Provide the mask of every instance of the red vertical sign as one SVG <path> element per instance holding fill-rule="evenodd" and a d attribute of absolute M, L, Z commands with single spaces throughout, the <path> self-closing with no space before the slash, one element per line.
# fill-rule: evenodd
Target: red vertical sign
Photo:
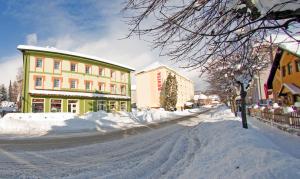
<path fill-rule="evenodd" d="M 158 72 L 157 75 L 157 81 L 158 89 L 160 92 L 162 87 L 161 80 L 161 72 Z"/>

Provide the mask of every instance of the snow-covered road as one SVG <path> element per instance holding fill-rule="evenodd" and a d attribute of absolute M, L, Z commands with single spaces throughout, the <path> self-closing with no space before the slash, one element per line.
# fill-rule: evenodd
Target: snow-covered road
<path fill-rule="evenodd" d="M 0 149 L 0 176 L 9 178 L 14 177 L 26 177 L 24 176 L 46 178 L 59 177 L 92 178 L 96 177 L 121 178 L 125 176 L 128 178 L 138 178 L 146 176 L 158 177 L 171 172 L 173 176 L 179 175 L 190 162 L 193 158 L 195 151 L 200 149 L 200 143 L 197 138 L 194 130 L 190 130 L 190 126 L 200 122 L 200 119 L 193 117 L 186 121 L 182 121 L 177 124 L 170 125 L 163 128 L 152 130 L 148 132 L 129 137 L 124 134 L 125 138 L 108 142 L 72 148 L 53 150 L 32 151 L 43 146 L 37 145 L 28 151 L 20 151 L 10 152 L 10 149 Z M 56 148 L 54 142 L 52 146 Z"/>
<path fill-rule="evenodd" d="M 241 128 L 241 123 L 227 110 L 222 108 L 212 110 L 211 112 L 194 117 L 184 121 L 180 121 L 162 128 L 151 129 L 138 135 L 125 135 L 120 139 L 69 148 L 50 149 L 36 150 L 15 150 L 13 151 L 3 144 L 0 147 L 0 178 L 119 178 L 299 178 L 300 174 L 300 160 L 295 158 L 282 150 L 273 149 L 274 145 L 268 139 L 261 136 L 262 134 L 252 129 L 246 130 Z"/>

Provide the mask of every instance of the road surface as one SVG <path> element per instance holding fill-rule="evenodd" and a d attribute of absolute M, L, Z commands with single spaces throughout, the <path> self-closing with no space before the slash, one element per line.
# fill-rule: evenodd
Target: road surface
<path fill-rule="evenodd" d="M 69 178 L 133 178 L 148 177 L 153 178 L 162 177 L 173 178 L 179 175 L 182 170 L 187 167 L 194 156 L 195 151 L 200 149 L 201 143 L 196 137 L 194 128 L 201 123 L 201 119 L 195 115 L 158 125 L 158 124 L 112 133 L 108 135 L 98 134 L 87 136 L 80 136 L 69 138 L 51 138 L 16 140 L 0 140 L 0 178 L 58 178 L 62 177 Z"/>

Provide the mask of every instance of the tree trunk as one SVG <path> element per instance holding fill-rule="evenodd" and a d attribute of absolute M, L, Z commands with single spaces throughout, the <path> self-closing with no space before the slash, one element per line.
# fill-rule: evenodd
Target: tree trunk
<path fill-rule="evenodd" d="M 244 89 L 244 87 L 243 83 L 240 83 L 241 87 L 240 95 L 241 97 L 241 112 L 242 122 L 243 128 L 247 129 L 248 128 L 246 114 L 246 100 L 245 100 L 247 93 Z"/>

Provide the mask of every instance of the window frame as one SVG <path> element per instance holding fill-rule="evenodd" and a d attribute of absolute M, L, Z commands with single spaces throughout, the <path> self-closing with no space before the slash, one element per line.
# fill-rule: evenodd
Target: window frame
<path fill-rule="evenodd" d="M 286 68 L 287 67 L 283 66 L 282 65 L 281 70 L 282 77 L 285 77 L 286 75 Z"/>
<path fill-rule="evenodd" d="M 295 63 L 296 72 L 300 72 L 300 59 L 297 59 L 296 58 Z"/>
<path fill-rule="evenodd" d="M 116 80 L 116 71 L 115 70 L 111 70 L 110 73 L 110 78 L 114 80 L 115 82 Z"/>
<path fill-rule="evenodd" d="M 90 65 L 85 65 L 85 74 L 92 74 L 92 66 Z M 88 72 L 87 70 L 88 67 Z"/>
<path fill-rule="evenodd" d="M 70 64 L 70 71 L 72 72 L 78 72 L 78 63 L 72 62 Z M 75 65 L 75 70 L 73 71 L 72 69 L 72 65 Z"/>
<path fill-rule="evenodd" d="M 117 92 L 116 86 L 118 85 L 114 84 L 110 84 L 110 93 L 112 94 L 116 94 Z M 115 86 L 114 87 L 114 88 L 111 87 Z M 115 91 L 112 90 L 113 88 L 114 90 Z"/>
<path fill-rule="evenodd" d="M 107 85 L 103 82 L 99 82 L 98 85 L 98 90 L 102 92 L 106 91 L 105 90 L 105 86 Z M 103 85 L 103 90 L 101 90 L 100 86 Z"/>
<path fill-rule="evenodd" d="M 99 67 L 98 72 L 100 77 L 101 76 L 105 76 L 105 68 Z M 101 74 L 100 72 L 101 70 Z"/>
<path fill-rule="evenodd" d="M 35 62 L 35 68 L 43 68 L 44 61 L 42 57 L 36 57 Z M 39 63 L 37 62 L 40 61 L 41 62 L 41 66 L 38 66 Z"/>
<path fill-rule="evenodd" d="M 52 99 L 54 98 L 50 99 L 50 110 L 48 111 L 53 112 L 62 112 L 63 100 L 61 99 Z M 52 111 L 52 103 L 53 105 L 52 100 L 56 100 L 56 101 L 60 100 L 60 111 Z M 57 102 L 57 104 L 58 104 L 58 103 Z"/>
<path fill-rule="evenodd" d="M 44 87 L 44 78 L 46 77 L 39 75 L 35 75 L 33 76 L 34 82 L 34 88 L 36 89 L 38 88 L 41 89 L 39 88 L 43 89 Z M 37 79 L 40 78 L 41 78 L 41 85 L 39 86 L 35 85 L 37 84 Z"/>
<path fill-rule="evenodd" d="M 121 95 L 126 95 L 126 85 L 121 85 Z M 124 87 L 124 94 L 123 92 L 122 88 L 123 89 Z"/>
<path fill-rule="evenodd" d="M 31 104 L 32 108 L 31 106 L 31 112 L 34 113 L 42 113 L 43 112 L 44 114 L 45 110 L 45 99 L 43 98 L 32 98 L 31 100 Z M 33 111 L 34 104 L 43 104 L 43 110 L 41 111 L 35 112 L 37 111 Z M 34 102 L 34 100 L 43 100 L 43 102 Z"/>
<path fill-rule="evenodd" d="M 89 80 L 85 80 L 85 90 L 88 91 L 92 91 L 93 81 Z M 89 82 L 89 89 L 87 89 L 87 85 Z"/>
<path fill-rule="evenodd" d="M 53 89 L 55 89 L 59 88 L 59 90 L 62 86 L 62 78 L 60 77 L 52 77 L 52 81 L 53 85 L 52 84 Z M 55 80 L 58 80 L 59 81 L 59 85 L 57 88 L 55 85 Z"/>
<path fill-rule="evenodd" d="M 293 70 L 292 69 L 292 63 L 288 63 L 287 66 L 287 73 L 288 75 L 292 74 Z"/>
<path fill-rule="evenodd" d="M 97 111 L 103 110 L 103 111 L 107 111 L 107 101 L 106 100 L 97 100 Z M 103 104 L 100 104 L 100 102 L 105 102 Z M 100 105 L 103 107 L 103 109 L 102 108 L 100 109 Z M 104 109 L 104 110 L 103 109 Z"/>
<path fill-rule="evenodd" d="M 72 89 L 77 89 L 78 87 L 79 80 L 78 79 L 70 78 L 69 81 L 69 88 Z M 75 88 L 72 88 L 72 81 L 75 81 Z"/>
<path fill-rule="evenodd" d="M 127 103 L 126 101 L 125 101 L 120 101 L 120 111 L 128 111 L 127 110 L 127 106 L 128 108 Z M 125 102 L 125 109 L 123 110 L 122 107 L 122 102 L 124 104 Z"/>

